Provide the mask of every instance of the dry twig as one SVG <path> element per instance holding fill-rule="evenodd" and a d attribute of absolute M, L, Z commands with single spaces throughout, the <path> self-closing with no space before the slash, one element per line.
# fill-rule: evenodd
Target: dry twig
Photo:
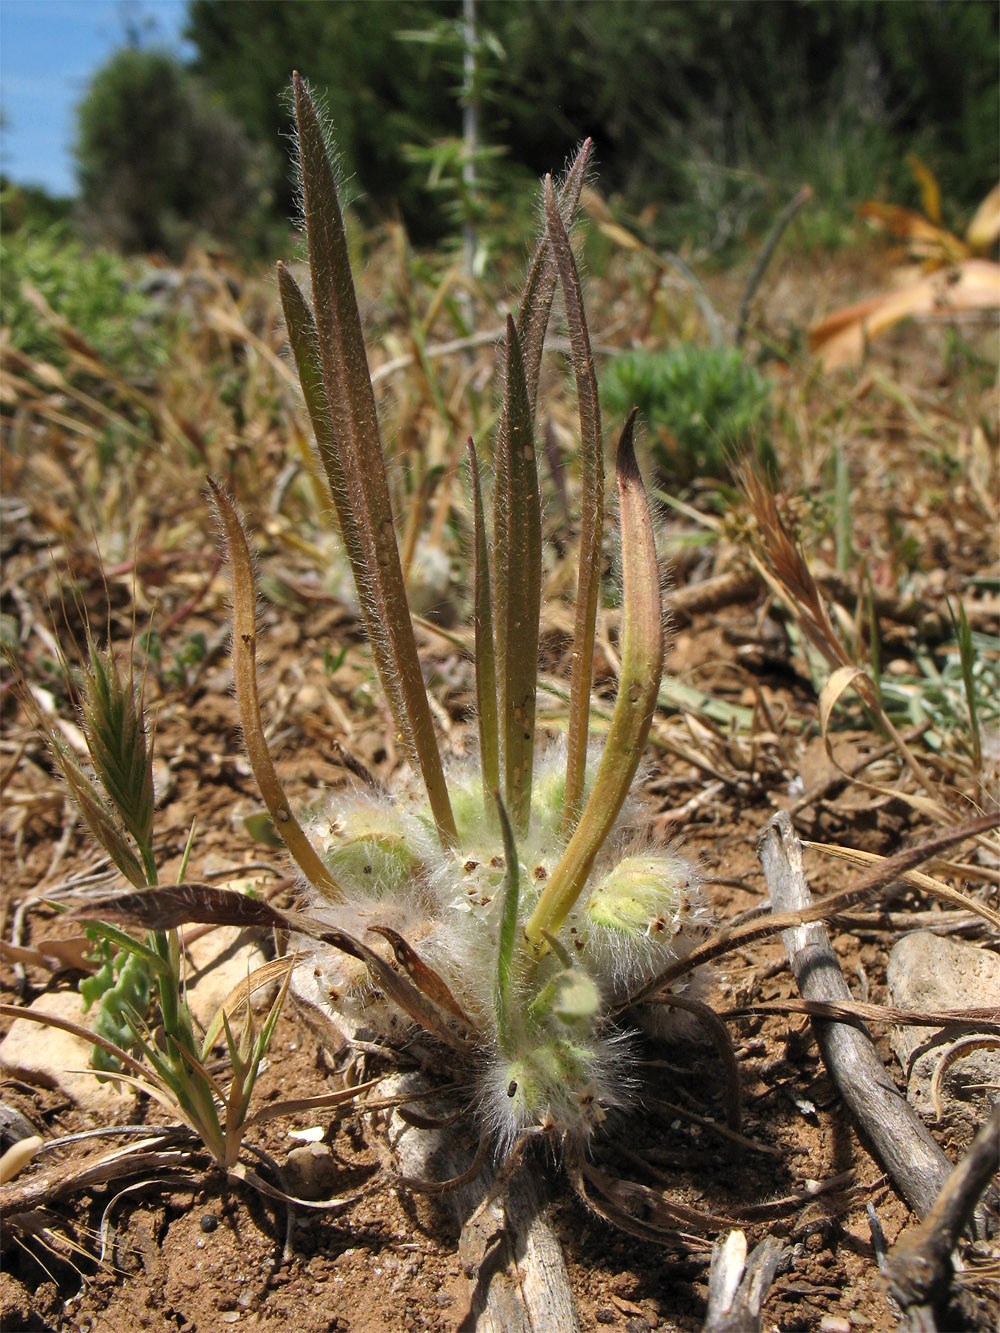
<path fill-rule="evenodd" d="M 961 1235 L 971 1220 L 981 1197 L 1000 1166 L 1000 1103 L 997 1103 L 964 1158 L 953 1170 L 929 1213 L 919 1225 L 905 1232 L 890 1254 L 886 1267 L 886 1275 L 890 1292 L 904 1313 L 907 1328 L 914 1333 L 936 1333 L 937 1326 L 932 1307 L 947 1297 L 952 1271 L 952 1253 Z"/>
<path fill-rule="evenodd" d="M 950 1161 L 889 1077 L 869 1037 L 852 1024 L 812 1020 L 822 1057 L 849 1111 L 902 1195 L 921 1217 L 928 1215 L 951 1170 Z M 806 1000 L 854 1003 L 825 930 L 816 923 L 784 930 L 783 938 L 794 976 Z M 780 812 L 766 827 L 758 849 L 775 910 L 788 911 L 807 907 L 812 903 L 802 866 L 801 847 L 787 814 Z"/>

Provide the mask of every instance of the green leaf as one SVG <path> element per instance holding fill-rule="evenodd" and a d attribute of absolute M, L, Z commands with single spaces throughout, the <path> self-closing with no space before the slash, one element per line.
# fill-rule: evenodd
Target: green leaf
<path fill-rule="evenodd" d="M 555 199 L 550 176 L 546 178 L 544 189 L 547 230 L 564 295 L 578 399 L 581 433 L 582 503 L 579 560 L 571 675 L 565 802 L 562 829 L 565 838 L 573 832 L 582 806 L 587 752 L 597 607 L 599 598 L 603 532 L 604 482 L 602 431 L 597 382 L 578 273 L 568 235 Z"/>
<path fill-rule="evenodd" d="M 212 496 L 224 533 L 231 571 L 234 626 L 232 655 L 235 691 L 246 750 L 256 783 L 277 831 L 306 878 L 328 896 L 336 899 L 342 896 L 340 889 L 321 860 L 293 814 L 280 783 L 266 740 L 260 710 L 256 672 L 256 597 L 250 553 L 242 526 L 231 499 L 209 478 Z"/>
<path fill-rule="evenodd" d="M 518 332 L 522 345 L 528 398 L 533 415 L 546 330 L 557 279 L 557 269 L 553 258 L 548 228 L 543 231 L 528 272 L 517 319 Z M 571 228 L 578 206 L 592 147 L 592 141 L 588 138 L 581 146 L 559 190 L 559 213 L 567 231 Z"/>
<path fill-rule="evenodd" d="M 971 630 L 963 603 L 959 601 L 957 615 L 949 600 L 948 607 L 958 643 L 963 684 L 969 716 L 973 759 L 977 773 L 982 770 L 982 740 L 976 691 L 975 671 L 976 653 Z"/>
<path fill-rule="evenodd" d="M 503 417 L 504 427 L 497 442 L 494 529 L 494 589 L 500 729 L 505 802 L 517 834 L 525 834 L 529 824 L 535 724 L 536 683 L 541 597 L 541 516 L 532 422 L 519 340 L 512 317 L 508 316 Z"/>
<path fill-rule="evenodd" d="M 596 858 L 612 830 L 640 762 L 653 717 L 663 664 L 664 642 L 658 568 L 649 508 L 634 455 L 633 438 L 636 415 L 633 411 L 620 439 L 617 462 L 623 577 L 622 663 L 616 702 L 593 788 L 573 836 L 552 872 L 524 932 L 537 951 L 544 947 L 544 931 L 558 931 L 582 890 Z"/>
<path fill-rule="evenodd" d="M 497 680 L 488 548 L 482 496 L 475 448 L 471 436 L 468 441 L 469 469 L 473 506 L 474 528 L 473 564 L 474 601 L 475 662 L 480 759 L 485 798 L 489 802 L 492 793 L 500 786 Z"/>

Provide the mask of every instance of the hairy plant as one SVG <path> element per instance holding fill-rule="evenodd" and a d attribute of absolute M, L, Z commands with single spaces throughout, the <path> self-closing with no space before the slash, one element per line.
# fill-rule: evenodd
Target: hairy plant
<path fill-rule="evenodd" d="M 231 499 L 211 484 L 229 554 L 234 596 L 234 666 L 241 721 L 252 765 L 271 818 L 308 882 L 312 916 L 336 950 L 322 949 L 311 965 L 323 1004 L 391 1037 L 401 1037 L 417 1022 L 469 1055 L 478 1072 L 483 1123 L 502 1145 L 541 1125 L 583 1139 L 626 1097 L 628 1060 L 610 1013 L 695 942 L 704 918 L 694 870 L 676 853 L 626 831 L 637 810 L 630 796 L 650 727 L 663 664 L 662 610 L 651 520 L 633 449 L 634 412 L 621 432 L 616 463 L 623 597 L 620 682 L 604 743 L 592 743 L 589 725 L 604 513 L 603 441 L 596 380 L 570 233 L 590 154 L 585 143 L 560 187 L 545 180 L 543 232 L 516 316 L 509 316 L 502 358 L 503 389 L 490 487 L 483 486 L 477 446 L 468 444 L 472 516 L 475 658 L 479 751 L 472 761 L 441 753 L 426 692 L 402 572 L 379 429 L 333 169 L 320 119 L 301 79 L 294 88 L 313 305 L 282 264 L 277 274 L 289 338 L 380 680 L 410 766 L 386 796 L 365 789 L 337 795 L 296 816 L 285 796 L 263 739 L 255 670 L 255 595 L 248 541 Z M 542 592 L 542 534 L 534 419 L 543 344 L 556 285 L 562 286 L 580 409 L 581 536 L 567 736 L 562 743 L 541 743 L 536 734 L 537 665 Z"/>

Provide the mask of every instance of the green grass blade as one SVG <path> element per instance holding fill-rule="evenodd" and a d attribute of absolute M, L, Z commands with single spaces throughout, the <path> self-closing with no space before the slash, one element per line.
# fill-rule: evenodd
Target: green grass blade
<path fill-rule="evenodd" d="M 104 921 L 95 921 L 91 928 L 98 937 L 118 949 L 139 957 L 159 976 L 170 976 L 169 964 L 151 947 L 131 935 Z"/>
<path fill-rule="evenodd" d="M 587 751 L 597 609 L 599 594 L 603 531 L 604 483 L 602 432 L 596 375 L 577 268 L 567 233 L 556 200 L 550 177 L 544 187 L 547 230 L 563 290 L 577 390 L 581 435 L 582 500 L 579 560 L 571 676 L 565 803 L 562 830 L 567 838 L 575 826 L 582 807 Z"/>
<path fill-rule="evenodd" d="M 524 931 L 529 941 L 536 948 L 543 947 L 545 931 L 557 932 L 582 890 L 595 859 L 609 835 L 634 778 L 649 733 L 663 666 L 664 641 L 658 571 L 650 513 L 632 444 L 636 415 L 633 411 L 620 440 L 617 461 L 623 576 L 622 664 L 616 703 L 594 785 L 571 840 L 557 863 Z"/>
<path fill-rule="evenodd" d="M 469 465 L 474 519 L 473 571 L 474 593 L 475 666 L 480 756 L 485 798 L 489 801 L 500 785 L 497 695 L 497 679 L 488 547 L 477 457 L 471 436 L 468 442 Z"/>
<path fill-rule="evenodd" d="M 982 738 L 978 708 L 974 670 L 976 654 L 970 627 L 963 603 L 959 601 L 957 615 L 949 600 L 948 607 L 958 644 L 963 685 L 969 716 L 973 759 L 977 773 L 982 771 Z"/>
<path fill-rule="evenodd" d="M 497 441 L 494 528 L 494 590 L 500 730 L 505 803 L 516 833 L 523 836 L 529 824 L 535 725 L 536 684 L 541 596 L 541 514 L 531 414 L 518 335 L 512 318 L 508 315 L 503 420 L 507 424 Z"/>
<path fill-rule="evenodd" d="M 333 437 L 338 449 L 349 503 L 353 508 L 364 575 L 357 592 L 368 605 L 366 620 L 372 630 L 372 647 L 379 675 L 404 745 L 423 778 L 440 839 L 445 846 L 456 841 L 455 825 L 416 647 L 400 561 L 374 399 L 336 184 L 319 117 L 299 75 L 293 77 L 302 177 L 302 189 L 320 358 Z"/>

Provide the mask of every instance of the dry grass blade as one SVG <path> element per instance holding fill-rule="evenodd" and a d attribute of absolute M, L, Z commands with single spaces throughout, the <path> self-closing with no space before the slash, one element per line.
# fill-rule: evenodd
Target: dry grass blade
<path fill-rule="evenodd" d="M 501 751 L 505 804 L 517 834 L 525 833 L 529 824 L 534 745 L 536 686 L 541 598 L 541 516 L 532 422 L 519 338 L 512 317 L 507 318 L 503 428 L 497 443 L 494 526 L 494 600 Z"/>
<path fill-rule="evenodd" d="M 297 961 L 297 956 L 274 958 L 257 968 L 235 986 L 227 996 L 206 1032 L 202 1048 L 202 1058 L 204 1059 L 224 1026 L 224 1021 L 233 1022 L 246 1011 L 254 994 L 276 982 L 283 982 Z"/>
<path fill-rule="evenodd" d="M 334 1108 L 354 1101 L 359 1097 L 379 1086 L 381 1079 L 374 1079 L 338 1091 L 309 1097 L 288 1099 L 270 1103 L 245 1119 L 245 1126 L 265 1123 L 273 1119 L 302 1112 Z"/>
<path fill-rule="evenodd" d="M 0 1193 L 0 1209 L 5 1219 L 12 1219 L 21 1212 L 43 1207 L 70 1193 L 101 1186 L 122 1177 L 152 1170 L 191 1168 L 193 1144 L 189 1141 L 176 1148 L 157 1151 L 157 1145 L 168 1143 L 168 1135 L 162 1135 L 153 1140 L 125 1146 L 81 1164 L 68 1160 L 40 1172 L 33 1172 L 30 1177 L 9 1182 Z"/>
<path fill-rule="evenodd" d="M 438 1196 L 459 1190 L 475 1181 L 480 1174 L 488 1158 L 491 1142 L 489 1135 L 482 1135 L 469 1168 L 458 1175 L 442 1181 L 433 1181 L 417 1177 L 401 1175 L 397 1177 L 396 1183 L 416 1193 Z"/>
<path fill-rule="evenodd" d="M 852 1024 L 825 1020 L 811 1025 L 826 1067 L 853 1120 L 905 1199 L 921 1216 L 927 1213 L 950 1170 L 950 1162 L 910 1103 L 889 1076 L 870 1036 Z M 816 922 L 782 931 L 782 939 L 796 983 L 803 997 L 810 1002 L 851 1003 L 852 998 L 826 931 Z M 767 824 L 757 847 L 772 902 L 783 910 L 807 908 L 811 900 L 802 862 L 802 849 L 786 812 L 780 812 Z"/>
<path fill-rule="evenodd" d="M 1000 1031 L 1000 1007 L 992 1009 L 977 1007 L 941 1011 L 929 1010 L 905 1010 L 894 1006 L 870 1004 L 855 1001 L 807 1000 L 790 998 L 786 1000 L 762 1001 L 731 1007 L 724 1011 L 723 1017 L 735 1018 L 757 1013 L 798 1013 L 836 1021 L 861 1023 L 876 1022 L 904 1026 L 967 1027 L 971 1024 Z M 989 1045 L 995 1044 L 995 1038 L 989 1038 Z"/>
<path fill-rule="evenodd" d="M 901 874 L 898 878 L 910 885 L 977 916 L 988 922 L 996 929 L 1000 930 L 1000 914 L 986 903 L 967 895 L 936 878 L 914 869 Z M 875 853 L 835 845 L 804 840 L 803 845 L 862 867 L 881 865 L 887 859 Z"/>
<path fill-rule="evenodd" d="M 739 482 L 750 504 L 757 525 L 760 549 L 750 551 L 751 558 L 768 586 L 791 610 L 807 640 L 834 671 L 824 689 L 820 707 L 827 721 L 835 699 L 848 685 L 852 685 L 885 734 L 891 738 L 912 776 L 933 801 L 937 802 L 937 789 L 882 707 L 877 691 L 867 671 L 854 660 L 835 629 L 824 597 L 801 547 L 789 531 L 780 513 L 775 495 L 762 476 L 750 466 L 738 470 Z M 935 812 L 945 814 L 944 808 L 938 801 Z"/>
<path fill-rule="evenodd" d="M 602 429 L 596 377 L 579 278 L 568 235 L 555 199 L 550 177 L 545 180 L 545 205 L 547 230 L 564 295 L 577 391 L 581 436 L 582 507 L 580 524 L 579 561 L 571 677 L 563 835 L 568 838 L 575 826 L 582 808 L 587 751 L 597 606 L 599 598 L 603 534 L 604 478 Z"/>
<path fill-rule="evenodd" d="M 264 901 L 202 883 L 192 882 L 135 893 L 125 893 L 92 901 L 68 914 L 71 919 L 124 918 L 154 929 L 171 929 L 187 921 L 297 932 L 356 958 L 367 966 L 376 984 L 415 1022 L 456 1049 L 467 1050 L 471 1036 L 406 977 L 401 975 L 372 949 L 344 931 L 328 927 L 323 921 L 305 912 L 285 912 Z"/>
<path fill-rule="evenodd" d="M 943 850 L 1000 826 L 1000 813 L 981 817 L 948 830 L 886 859 L 861 878 L 855 887 L 832 895 L 804 910 L 776 913 L 723 932 L 694 950 L 685 959 L 679 959 L 630 998 L 628 1007 L 666 987 L 689 971 L 752 941 L 769 937 L 788 928 L 829 919 L 878 893 L 894 881 Z"/>
<path fill-rule="evenodd" d="M 471 438 L 468 442 L 469 470 L 473 507 L 474 537 L 473 552 L 475 663 L 479 742 L 485 807 L 490 808 L 493 792 L 500 787 L 499 732 L 497 690 L 497 675 L 488 546 L 483 501 L 475 447 Z"/>
<path fill-rule="evenodd" d="M 635 1181 L 612 1178 L 593 1165 L 585 1162 L 582 1167 L 583 1177 L 596 1187 L 605 1201 L 612 1204 L 635 1223 L 640 1219 L 649 1226 L 654 1235 L 677 1230 L 680 1226 L 698 1232 L 717 1230 L 735 1225 L 736 1217 L 700 1211 L 667 1197 L 661 1192 Z"/>
<path fill-rule="evenodd" d="M 972 1035 L 956 1041 L 943 1052 L 936 1066 L 931 1080 L 930 1095 L 936 1119 L 940 1122 L 944 1117 L 944 1107 L 941 1097 L 942 1086 L 945 1073 L 954 1062 L 973 1050 L 1000 1049 L 1000 1035 Z M 998 1011 L 996 1029 L 1000 1034 L 1000 1011 Z M 933 1016 L 930 1022 L 938 1027 L 938 1016 Z"/>
<path fill-rule="evenodd" d="M 193 1133 L 199 1133 L 198 1127 L 176 1100 L 169 1095 L 166 1082 L 157 1071 L 144 1064 L 117 1045 L 79 1023 L 48 1013 L 41 1013 L 28 1008 L 0 1003 L 0 1017 L 24 1020 L 59 1029 L 69 1033 L 88 1045 L 97 1047 L 137 1072 L 133 1075 L 118 1072 L 113 1076 L 152 1097 L 169 1112 L 178 1116 Z"/>
<path fill-rule="evenodd" d="M 412 627 L 397 543 L 372 387 L 335 181 L 319 117 L 300 77 L 293 76 L 302 176 L 302 189 L 320 358 L 331 424 L 357 529 L 365 576 L 357 592 L 369 605 L 366 621 L 373 632 L 372 647 L 380 678 L 405 746 L 422 776 L 442 846 L 454 845 L 457 835 Z"/>
<path fill-rule="evenodd" d="M 441 1008 L 452 1014 L 465 1026 L 471 1028 L 471 1022 L 440 975 L 426 964 L 419 954 L 403 937 L 399 932 L 385 925 L 374 925 L 369 928 L 371 932 L 379 934 L 389 942 L 396 960 L 420 991 Z"/>
<path fill-rule="evenodd" d="M 212 495 L 225 537 L 231 567 L 234 621 L 232 654 L 235 691 L 246 750 L 261 796 L 284 843 L 307 879 L 330 897 L 341 897 L 341 890 L 318 855 L 296 819 L 281 787 L 266 740 L 260 710 L 256 672 L 256 621 L 255 588 L 249 550 L 243 529 L 232 503 L 221 489 L 209 478 Z"/>
<path fill-rule="evenodd" d="M 620 508 L 623 584 L 622 664 L 614 711 L 591 793 L 570 842 L 554 868 L 524 931 L 528 940 L 537 950 L 546 930 L 555 933 L 564 922 L 616 820 L 633 781 L 648 736 L 662 673 L 664 642 L 657 559 L 648 504 L 634 453 L 633 437 L 636 415 L 634 411 L 622 434 L 618 449 L 617 474 Z"/>
<path fill-rule="evenodd" d="M 725 1024 L 710 1006 L 689 996 L 666 993 L 655 996 L 650 1002 L 680 1009 L 693 1015 L 706 1031 L 715 1046 L 725 1068 L 727 1079 L 726 1113 L 729 1129 L 739 1135 L 742 1121 L 742 1081 L 733 1041 Z"/>

